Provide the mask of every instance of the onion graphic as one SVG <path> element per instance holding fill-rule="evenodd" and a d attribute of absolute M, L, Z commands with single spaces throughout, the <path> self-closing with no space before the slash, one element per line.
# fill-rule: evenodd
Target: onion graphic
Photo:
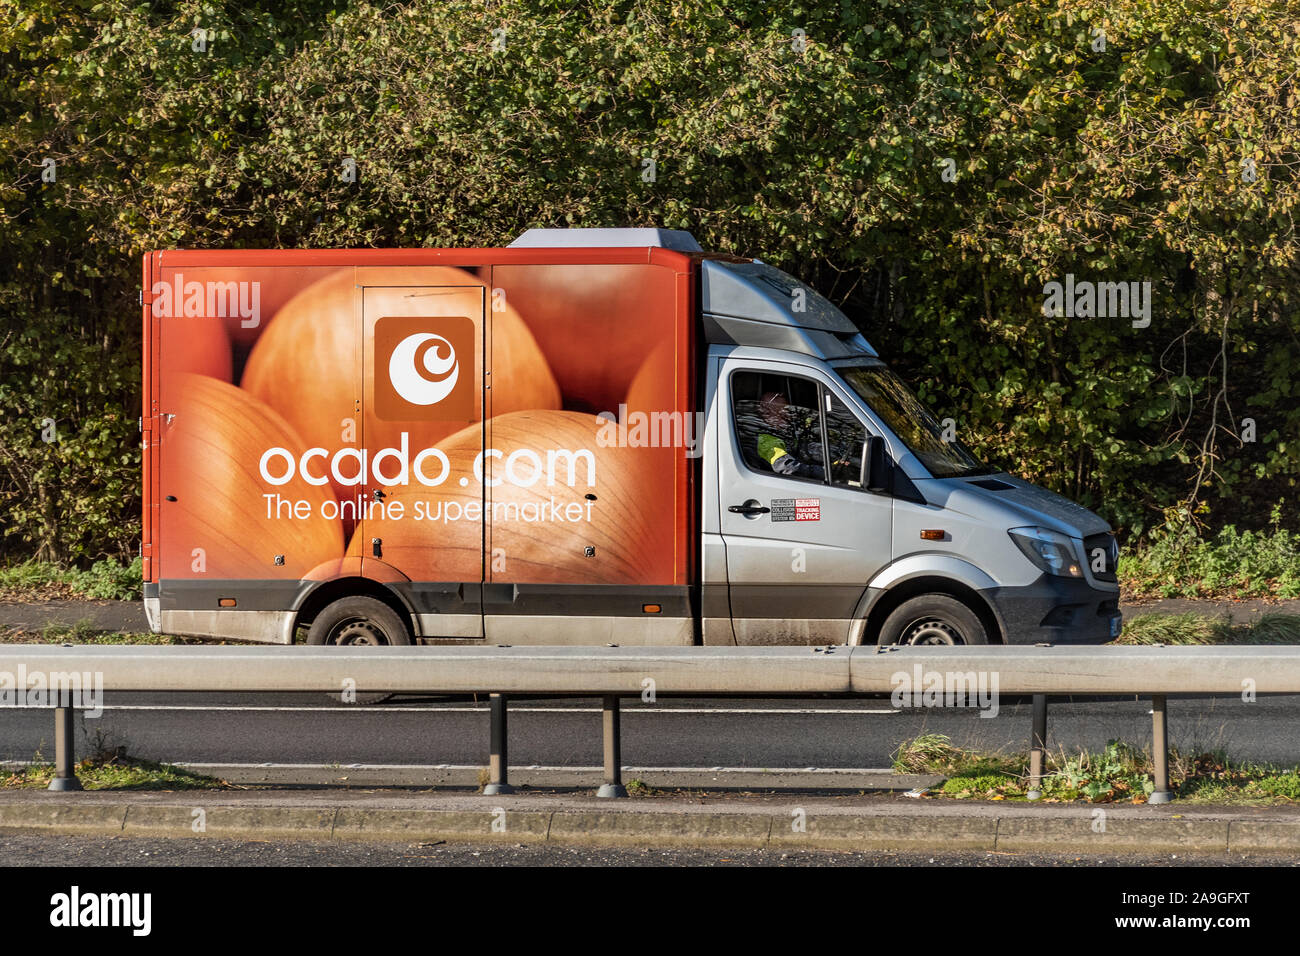
<path fill-rule="evenodd" d="M 282 417 L 244 391 L 211 377 L 189 374 L 176 376 L 174 423 L 164 426 L 161 443 L 159 535 L 163 578 L 298 579 L 322 562 L 342 556 L 344 543 L 342 524 L 321 515 L 324 504 L 333 502 L 328 488 L 314 485 L 299 477 L 277 487 L 266 486 L 258 474 L 258 458 L 268 447 L 303 448 L 302 441 Z M 264 495 L 273 491 L 287 501 L 308 503 L 304 516 L 272 511 Z M 282 565 L 274 564 L 276 554 L 284 556 Z"/>

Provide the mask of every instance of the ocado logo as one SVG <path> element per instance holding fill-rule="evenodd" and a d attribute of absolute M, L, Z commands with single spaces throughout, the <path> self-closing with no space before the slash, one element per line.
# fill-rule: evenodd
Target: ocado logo
<path fill-rule="evenodd" d="M 444 337 L 431 333 L 423 332 L 410 335 L 401 340 L 393 350 L 388 365 L 389 379 L 398 396 L 413 405 L 428 406 L 436 405 L 452 393 L 459 377 L 459 365 L 454 347 Z"/>
<path fill-rule="evenodd" d="M 477 420 L 479 412 L 477 398 L 481 385 L 476 356 L 476 344 L 479 340 L 475 322 L 466 316 L 390 316 L 377 319 L 374 329 L 374 356 L 372 369 L 374 388 L 374 412 L 383 421 L 442 421 L 466 424 Z"/>

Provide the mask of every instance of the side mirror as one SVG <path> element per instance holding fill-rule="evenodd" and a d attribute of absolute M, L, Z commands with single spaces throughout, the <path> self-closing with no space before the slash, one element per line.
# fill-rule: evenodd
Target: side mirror
<path fill-rule="evenodd" d="M 868 435 L 863 450 L 860 472 L 860 486 L 872 492 L 885 492 L 890 490 L 892 486 L 891 474 L 892 462 L 887 455 L 885 443 L 882 437 L 875 435 Z"/>

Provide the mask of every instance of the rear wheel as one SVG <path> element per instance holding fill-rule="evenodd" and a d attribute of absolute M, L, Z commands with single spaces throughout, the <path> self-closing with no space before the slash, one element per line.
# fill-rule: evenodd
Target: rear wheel
<path fill-rule="evenodd" d="M 925 594 L 907 600 L 888 615 L 881 628 L 877 643 L 881 645 L 905 644 L 924 645 L 984 645 L 989 643 L 988 633 L 979 616 L 963 602 L 945 594 Z"/>
<path fill-rule="evenodd" d="M 359 596 L 339 599 L 328 605 L 317 614 L 308 631 L 307 644 L 319 646 L 394 646 L 411 644 L 411 635 L 401 616 L 385 603 L 375 598 Z M 337 702 L 369 704 L 385 700 L 393 695 L 381 693 L 355 693 L 355 700 L 351 700 L 342 693 L 330 693 L 330 698 Z"/>

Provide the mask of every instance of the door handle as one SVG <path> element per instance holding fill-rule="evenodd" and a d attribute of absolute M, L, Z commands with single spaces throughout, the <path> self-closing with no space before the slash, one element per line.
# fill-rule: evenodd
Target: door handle
<path fill-rule="evenodd" d="M 750 499 L 742 504 L 729 506 L 729 512 L 741 514 L 747 517 L 752 517 L 757 515 L 770 513 L 770 508 L 762 506 L 758 500 Z"/>

